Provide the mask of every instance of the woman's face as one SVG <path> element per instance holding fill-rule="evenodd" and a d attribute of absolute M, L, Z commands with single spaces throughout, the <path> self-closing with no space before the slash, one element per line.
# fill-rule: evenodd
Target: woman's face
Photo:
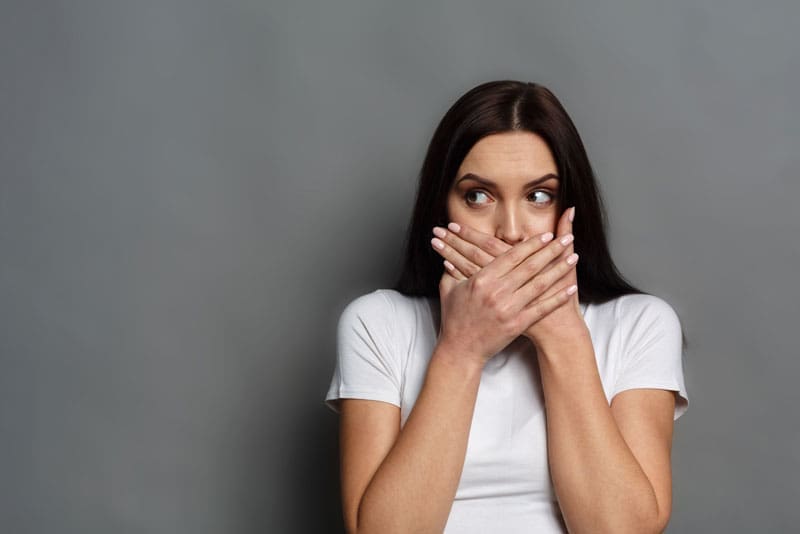
<path fill-rule="evenodd" d="M 542 138 L 531 132 L 514 131 L 486 136 L 477 142 L 467 154 L 457 172 L 447 198 L 448 221 L 462 223 L 503 240 L 511 245 L 536 235 L 550 231 L 555 233 L 559 210 L 557 204 L 559 182 L 556 164 L 548 147 Z"/>

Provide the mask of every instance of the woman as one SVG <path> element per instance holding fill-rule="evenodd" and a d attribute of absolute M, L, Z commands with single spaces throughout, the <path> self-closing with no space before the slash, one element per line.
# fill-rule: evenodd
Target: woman
<path fill-rule="evenodd" d="M 671 513 L 671 445 L 674 421 L 689 407 L 682 369 L 682 335 L 680 321 L 668 302 L 630 286 L 618 273 L 608 252 L 602 203 L 587 155 L 574 125 L 555 96 L 539 84 L 497 80 L 477 86 L 457 100 L 436 129 L 423 164 L 403 269 L 395 288 L 375 290 L 350 302 L 338 320 L 338 361 L 325 402 L 340 413 L 341 478 L 344 518 L 348 533 L 438 532 L 461 533 L 662 532 Z"/>

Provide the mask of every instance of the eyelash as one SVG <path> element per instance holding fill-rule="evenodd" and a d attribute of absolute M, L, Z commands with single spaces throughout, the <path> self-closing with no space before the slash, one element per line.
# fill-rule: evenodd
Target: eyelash
<path fill-rule="evenodd" d="M 546 202 L 533 202 L 536 204 L 544 206 L 551 204 L 554 200 L 555 195 L 551 192 L 546 190 L 534 190 L 528 197 L 532 196 L 537 193 L 543 193 L 547 194 L 551 198 Z M 468 206 L 473 207 L 474 204 L 480 204 L 468 200 L 468 196 L 473 193 L 478 192 L 489 195 L 488 193 L 481 189 L 470 189 L 464 193 L 463 197 Z"/>

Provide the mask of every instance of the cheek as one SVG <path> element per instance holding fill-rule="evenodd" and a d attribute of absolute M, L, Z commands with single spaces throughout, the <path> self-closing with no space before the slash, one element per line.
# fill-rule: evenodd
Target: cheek
<path fill-rule="evenodd" d="M 449 197 L 446 206 L 446 216 L 448 221 L 456 221 L 460 219 L 468 218 L 468 212 L 459 203 L 457 198 Z"/>
<path fill-rule="evenodd" d="M 559 215 L 558 211 L 554 209 L 549 219 L 548 229 L 546 231 L 556 232 L 557 225 L 558 223 Z"/>
<path fill-rule="evenodd" d="M 473 210 L 463 204 L 460 197 L 449 195 L 446 205 L 446 212 L 447 222 L 452 221 L 465 224 L 483 233 L 492 235 L 496 233 L 499 222 L 484 210 Z M 551 232 L 556 233 L 559 215 L 557 207 L 553 205 L 552 209 L 532 211 L 524 216 L 523 233 L 531 236 Z"/>
<path fill-rule="evenodd" d="M 477 228 L 476 224 L 481 224 L 486 225 L 485 221 L 481 222 L 481 217 L 478 217 L 474 211 L 463 205 L 459 198 L 450 198 L 447 203 L 446 213 L 448 221 L 461 222 Z"/>
<path fill-rule="evenodd" d="M 548 217 L 546 218 L 540 218 L 529 222 L 526 226 L 525 233 L 530 236 L 542 234 L 548 232 L 556 233 L 556 228 L 555 219 Z"/>

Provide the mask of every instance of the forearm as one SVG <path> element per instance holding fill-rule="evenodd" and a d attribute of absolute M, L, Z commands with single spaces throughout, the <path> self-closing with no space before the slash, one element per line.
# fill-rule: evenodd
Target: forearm
<path fill-rule="evenodd" d="M 482 365 L 470 363 L 460 355 L 438 345 L 432 356 L 423 387 L 407 420 L 394 445 L 374 475 L 361 500 L 358 515 L 358 534 L 379 533 L 441 533 L 446 524 L 461 475 L 482 369 Z"/>
<path fill-rule="evenodd" d="M 652 485 L 620 433 L 603 390 L 590 337 L 588 332 L 576 338 L 537 349 L 546 409 L 549 465 L 555 491 L 570 533 L 645 533 L 654 531 L 658 516 L 658 504 Z"/>

